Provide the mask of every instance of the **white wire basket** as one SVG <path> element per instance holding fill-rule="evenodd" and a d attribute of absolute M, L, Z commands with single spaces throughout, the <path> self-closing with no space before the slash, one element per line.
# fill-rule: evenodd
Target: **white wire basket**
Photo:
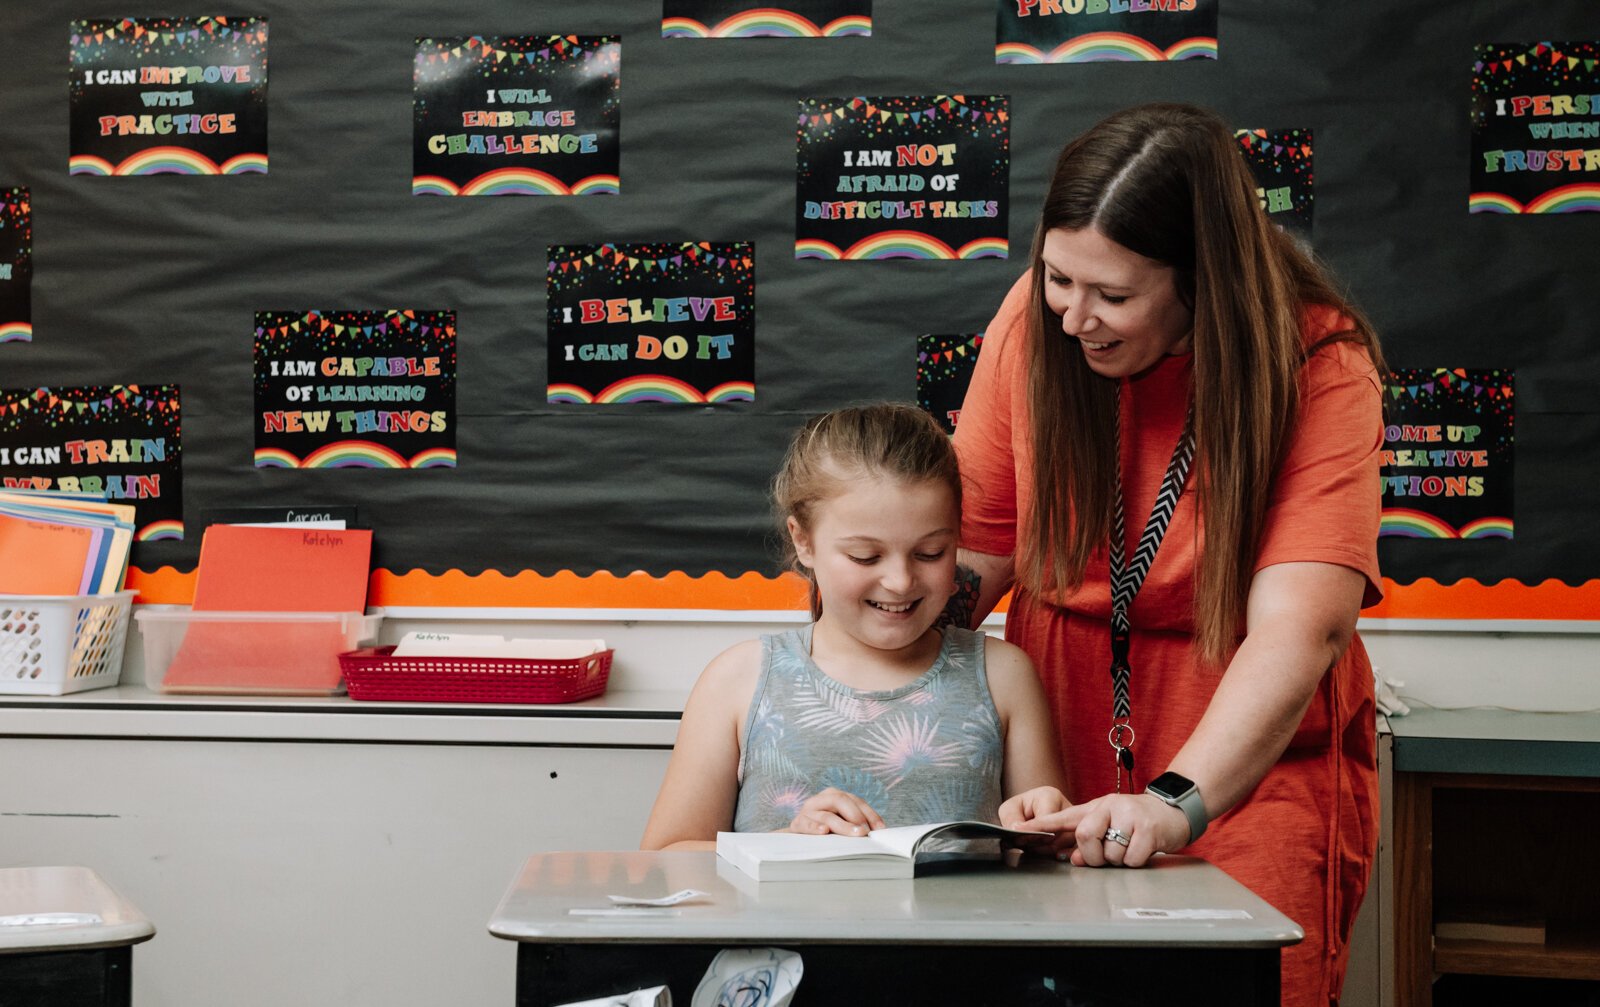
<path fill-rule="evenodd" d="M 59 596 L 0 595 L 0 694 L 59 695 L 115 685 L 120 676 L 132 602 L 138 591 L 126 590 L 111 595 Z"/>

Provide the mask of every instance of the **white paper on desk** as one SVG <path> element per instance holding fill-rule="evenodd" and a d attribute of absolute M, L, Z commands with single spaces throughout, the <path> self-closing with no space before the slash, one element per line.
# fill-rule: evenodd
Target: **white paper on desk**
<path fill-rule="evenodd" d="M 1224 919 L 1252 919 L 1251 914 L 1245 910 L 1207 909 L 1184 908 L 1180 909 L 1148 908 L 1125 908 L 1121 911 L 1127 917 L 1137 919 L 1219 920 Z"/>
<path fill-rule="evenodd" d="M 393 654 L 397 657 L 478 657 L 546 660 L 567 660 L 585 657 L 607 648 L 602 639 L 556 639 L 512 638 L 491 634 L 412 632 L 406 634 L 396 646 Z"/>
<path fill-rule="evenodd" d="M 672 999 L 670 989 L 665 986 L 658 986 L 639 990 L 625 994 L 558 1005 L 558 1007 L 672 1007 Z"/>
<path fill-rule="evenodd" d="M 346 521 L 340 520 L 322 520 L 271 522 L 252 522 L 236 523 L 240 527 L 253 527 L 315 529 L 336 530 L 346 530 Z"/>

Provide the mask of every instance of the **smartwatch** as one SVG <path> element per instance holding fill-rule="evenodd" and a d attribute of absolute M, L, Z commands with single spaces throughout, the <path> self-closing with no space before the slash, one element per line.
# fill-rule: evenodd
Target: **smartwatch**
<path fill-rule="evenodd" d="M 1155 778 L 1148 786 L 1145 792 L 1182 811 L 1188 820 L 1191 831 L 1188 842 L 1192 843 L 1200 838 L 1207 826 L 1208 821 L 1203 800 L 1195 783 L 1182 775 L 1169 771 Z"/>

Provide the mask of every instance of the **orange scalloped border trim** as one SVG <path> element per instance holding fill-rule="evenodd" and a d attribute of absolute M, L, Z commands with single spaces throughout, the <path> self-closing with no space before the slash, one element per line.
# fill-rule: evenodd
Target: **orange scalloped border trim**
<path fill-rule="evenodd" d="M 756 610 L 765 611 L 800 609 L 806 606 L 805 582 L 793 573 L 771 578 L 754 572 L 731 577 L 716 571 L 695 577 L 678 571 L 659 576 L 644 573 L 579 575 L 565 570 L 549 576 L 528 570 L 509 576 L 493 570 L 472 576 L 456 569 L 437 575 L 415 570 L 402 574 L 380 569 L 371 574 L 368 603 L 375 606 L 420 607 Z M 1384 579 L 1384 601 L 1362 613 L 1365 618 L 1472 620 L 1600 620 L 1600 578 L 1574 587 L 1553 579 L 1533 586 L 1509 579 L 1489 586 L 1467 578 L 1447 586 L 1426 578 L 1404 585 Z M 163 567 L 150 573 L 131 567 L 126 586 L 140 590 L 139 603 L 189 604 L 193 596 L 194 573 Z"/>

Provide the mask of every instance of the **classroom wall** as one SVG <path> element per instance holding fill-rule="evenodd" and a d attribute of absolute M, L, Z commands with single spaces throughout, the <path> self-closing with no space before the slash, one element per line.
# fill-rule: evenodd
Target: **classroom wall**
<path fill-rule="evenodd" d="M 1142 100 L 1179 99 L 1208 103 L 1240 127 L 1310 127 L 1315 135 L 1314 245 L 1372 317 L 1396 366 L 1514 367 L 1517 387 L 1515 540 L 1383 540 L 1382 564 L 1391 579 L 1583 584 L 1600 576 L 1600 541 L 1584 533 L 1600 473 L 1599 348 L 1586 326 L 1600 250 L 1591 213 L 1516 218 L 1468 213 L 1468 100 L 1474 42 L 1594 37 L 1587 3 L 1328 4 L 1222 0 L 1218 60 L 997 67 L 993 2 L 879 3 L 870 39 L 697 41 L 660 38 L 658 3 L 562 4 L 264 0 L 247 9 L 270 19 L 270 172 L 264 176 L 96 178 L 67 176 L 67 22 L 91 11 L 68 0 L 44 0 L 0 9 L 0 184 L 32 187 L 35 224 L 34 341 L 0 346 L 0 388 L 137 382 L 181 385 L 186 538 L 138 545 L 136 566 L 192 568 L 203 509 L 243 504 L 355 504 L 377 533 L 377 564 L 400 571 L 772 570 L 764 489 L 787 434 L 806 415 L 853 400 L 913 397 L 917 335 L 980 331 L 1021 267 L 1048 167 L 1061 142 L 1111 110 Z M 1009 260 L 847 262 L 793 258 L 797 98 L 960 93 L 1010 96 Z M 756 401 L 724 407 L 546 405 L 546 245 L 651 239 L 755 242 Z M 621 36 L 621 196 L 424 198 L 410 196 L 413 43 L 417 36 L 556 32 Z M 417 471 L 256 469 L 252 464 L 251 343 L 256 310 L 403 307 L 458 312 L 458 468 Z"/>

